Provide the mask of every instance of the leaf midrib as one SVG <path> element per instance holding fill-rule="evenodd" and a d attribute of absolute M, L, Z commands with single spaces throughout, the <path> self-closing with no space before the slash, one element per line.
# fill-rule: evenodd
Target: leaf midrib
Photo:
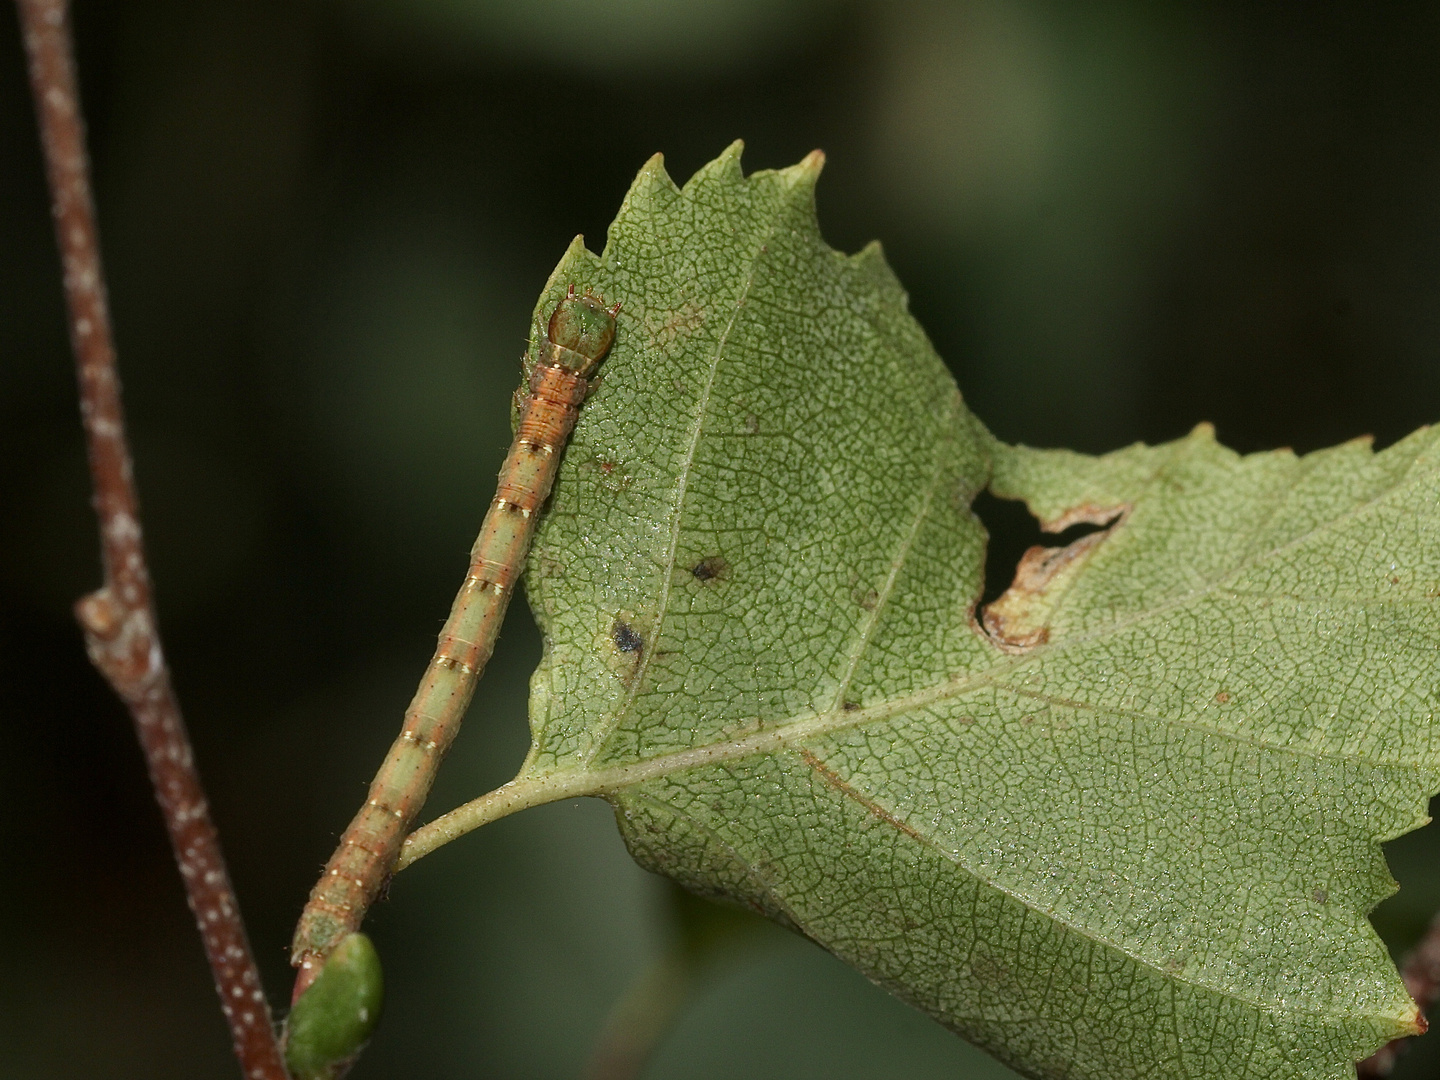
<path fill-rule="evenodd" d="M 1023 657 L 1013 657 L 995 650 L 997 662 L 990 667 L 850 711 L 838 706 L 826 711 L 798 714 L 738 739 L 718 742 L 594 771 L 591 775 L 615 775 L 637 769 L 638 781 L 709 763 L 748 757 L 816 736 L 880 721 L 928 705 L 958 697 L 1049 658 L 1082 647 L 1167 614 L 1223 587 L 1225 582 L 1284 549 L 1320 533 L 1329 526 L 1372 507 L 1419 480 L 1411 473 L 1404 483 L 1395 485 L 1369 501 L 1283 544 L 1257 554 L 1206 584 L 1133 616 L 1039 647 Z M 1324 753 L 1264 740 L 1189 720 L 1064 700 L 1065 704 L 1100 714 L 1143 718 L 1154 723 L 1180 726 L 1304 757 L 1322 757 L 1364 764 L 1425 770 L 1424 762 Z M 1007 685 L 1002 688 L 1018 695 L 1024 692 Z"/>
<path fill-rule="evenodd" d="M 726 347 L 754 284 L 762 258 L 778 228 L 781 214 L 777 212 L 762 240 L 756 243 L 744 279 L 744 283 L 711 358 L 704 388 L 697 402 L 688 444 L 681 462 L 674 492 L 669 547 L 662 565 L 660 593 L 652 636 L 659 641 L 668 611 L 674 569 L 689 482 L 695 457 L 704 429 L 712 393 Z M 636 701 L 654 650 L 646 649 L 642 654 L 623 701 L 612 717 L 579 758 L 582 766 L 588 766 L 602 751 Z"/>
<path fill-rule="evenodd" d="M 830 710 L 797 715 L 768 728 L 744 736 L 600 769 L 563 769 L 531 774 L 536 777 L 574 776 L 579 795 L 609 793 L 691 769 L 729 762 L 763 754 L 793 749 L 809 739 L 881 721 L 929 705 L 959 697 L 989 684 L 1017 696 L 1069 706 L 1099 715 L 1142 719 L 1154 724 L 1181 727 L 1296 756 L 1423 772 L 1429 767 L 1421 762 L 1384 760 L 1362 756 L 1314 751 L 1304 747 L 1268 742 L 1255 737 L 1186 720 L 1106 706 L 1093 705 L 1019 689 L 997 682 L 997 677 L 1014 671 L 1021 664 L 1002 665 L 856 710 Z"/>

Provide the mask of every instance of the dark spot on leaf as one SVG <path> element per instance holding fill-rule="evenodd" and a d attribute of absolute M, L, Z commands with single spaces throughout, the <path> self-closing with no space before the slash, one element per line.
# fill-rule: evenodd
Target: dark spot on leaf
<path fill-rule="evenodd" d="M 1313 901 L 1318 904 L 1324 904 L 1328 902 L 1328 893 L 1326 890 L 1317 888 L 1312 894 Z"/>
<path fill-rule="evenodd" d="M 1213 697 L 1216 703 L 1223 705 L 1229 702 L 1232 696 L 1226 691 L 1220 691 Z"/>
<path fill-rule="evenodd" d="M 744 420 L 745 430 L 752 435 L 758 434 L 760 429 L 760 425 L 757 417 L 753 414 L 747 414 Z"/>
<path fill-rule="evenodd" d="M 719 555 L 704 557 L 690 571 L 696 579 L 703 582 L 724 578 L 728 576 L 730 568 L 726 560 Z"/>
<path fill-rule="evenodd" d="M 972 716 L 963 716 L 959 718 L 958 722 L 963 725 L 972 725 L 976 723 L 976 718 Z"/>
<path fill-rule="evenodd" d="M 612 638 L 617 648 L 623 652 L 640 652 L 643 647 L 643 639 L 635 630 L 623 621 L 617 620 L 612 629 Z"/>
<path fill-rule="evenodd" d="M 852 701 L 845 701 L 842 706 L 844 711 L 850 712 L 859 710 L 861 707 L 860 703 Z"/>
<path fill-rule="evenodd" d="M 867 611 L 874 611 L 878 605 L 879 601 L 879 595 L 877 590 L 873 589 L 866 590 L 856 590 L 853 595 L 856 602 L 861 608 Z"/>

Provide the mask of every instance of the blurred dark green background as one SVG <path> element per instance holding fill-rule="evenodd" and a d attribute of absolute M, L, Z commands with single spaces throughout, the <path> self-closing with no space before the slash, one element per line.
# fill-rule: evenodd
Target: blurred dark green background
<path fill-rule="evenodd" d="M 878 236 L 973 406 L 1002 438 L 1095 451 L 1175 437 L 1207 418 L 1233 447 L 1310 449 L 1369 432 L 1383 444 L 1440 415 L 1440 14 L 1436 4 L 1049 2 L 562 0 L 95 0 L 75 10 L 111 294 L 162 620 L 176 679 L 272 996 L 286 996 L 285 943 L 306 892 L 391 737 L 459 579 L 502 454 L 531 303 L 572 235 L 583 231 L 596 249 L 632 175 L 658 149 L 678 181 L 741 136 L 749 169 L 788 165 L 819 145 L 830 155 L 819 198 L 823 231 L 845 251 Z M 85 662 L 68 606 L 99 577 L 46 197 L 13 15 L 0 19 L 0 605 L 0 1077 L 226 1078 L 238 1075 L 127 719 Z M 357 1077 L 577 1078 L 611 1008 L 677 932 L 668 889 L 630 864 L 601 803 L 534 809 L 464 840 L 403 875 L 371 921 L 390 978 L 391 1010 Z M 757 930 L 727 936 L 649 1068 L 648 1079 L 1007 1077 L 1008 1073 L 799 939 Z M 441 810 L 508 778 L 524 753 L 526 679 L 540 642 L 520 603 L 433 800 Z M 1388 940 L 1402 949 L 1440 903 L 1436 842 L 1425 832 L 1391 846 L 1405 890 L 1376 916 Z M 992 509 L 1012 568 L 1024 517 Z M 1419 1048 L 1397 1076 L 1440 1076 L 1440 1052 Z"/>

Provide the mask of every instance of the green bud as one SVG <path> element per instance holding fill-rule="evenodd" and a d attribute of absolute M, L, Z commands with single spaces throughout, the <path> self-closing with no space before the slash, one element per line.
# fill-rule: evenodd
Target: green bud
<path fill-rule="evenodd" d="M 383 981 L 379 957 L 367 935 L 354 932 L 343 939 L 327 959 L 318 977 L 296 1002 L 286 1023 L 285 1048 L 286 1064 L 295 1080 L 335 1080 L 343 1074 L 368 1040 L 378 1020 L 383 1000 Z"/>

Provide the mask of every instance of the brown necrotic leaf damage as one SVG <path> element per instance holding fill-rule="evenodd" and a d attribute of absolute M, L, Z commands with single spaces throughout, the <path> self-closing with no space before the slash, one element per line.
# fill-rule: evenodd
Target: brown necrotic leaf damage
<path fill-rule="evenodd" d="M 984 609 L 982 619 L 984 630 L 999 648 L 1010 653 L 1025 653 L 1049 641 L 1052 618 L 1059 601 L 1079 571 L 1093 554 L 1123 523 L 1131 509 L 1130 505 L 1100 506 L 1081 504 L 1040 525 L 1044 532 L 1058 533 L 1077 525 L 1089 524 L 1102 527 L 1062 547 L 1032 546 L 1020 558 L 1012 584 L 1002 595 Z"/>

